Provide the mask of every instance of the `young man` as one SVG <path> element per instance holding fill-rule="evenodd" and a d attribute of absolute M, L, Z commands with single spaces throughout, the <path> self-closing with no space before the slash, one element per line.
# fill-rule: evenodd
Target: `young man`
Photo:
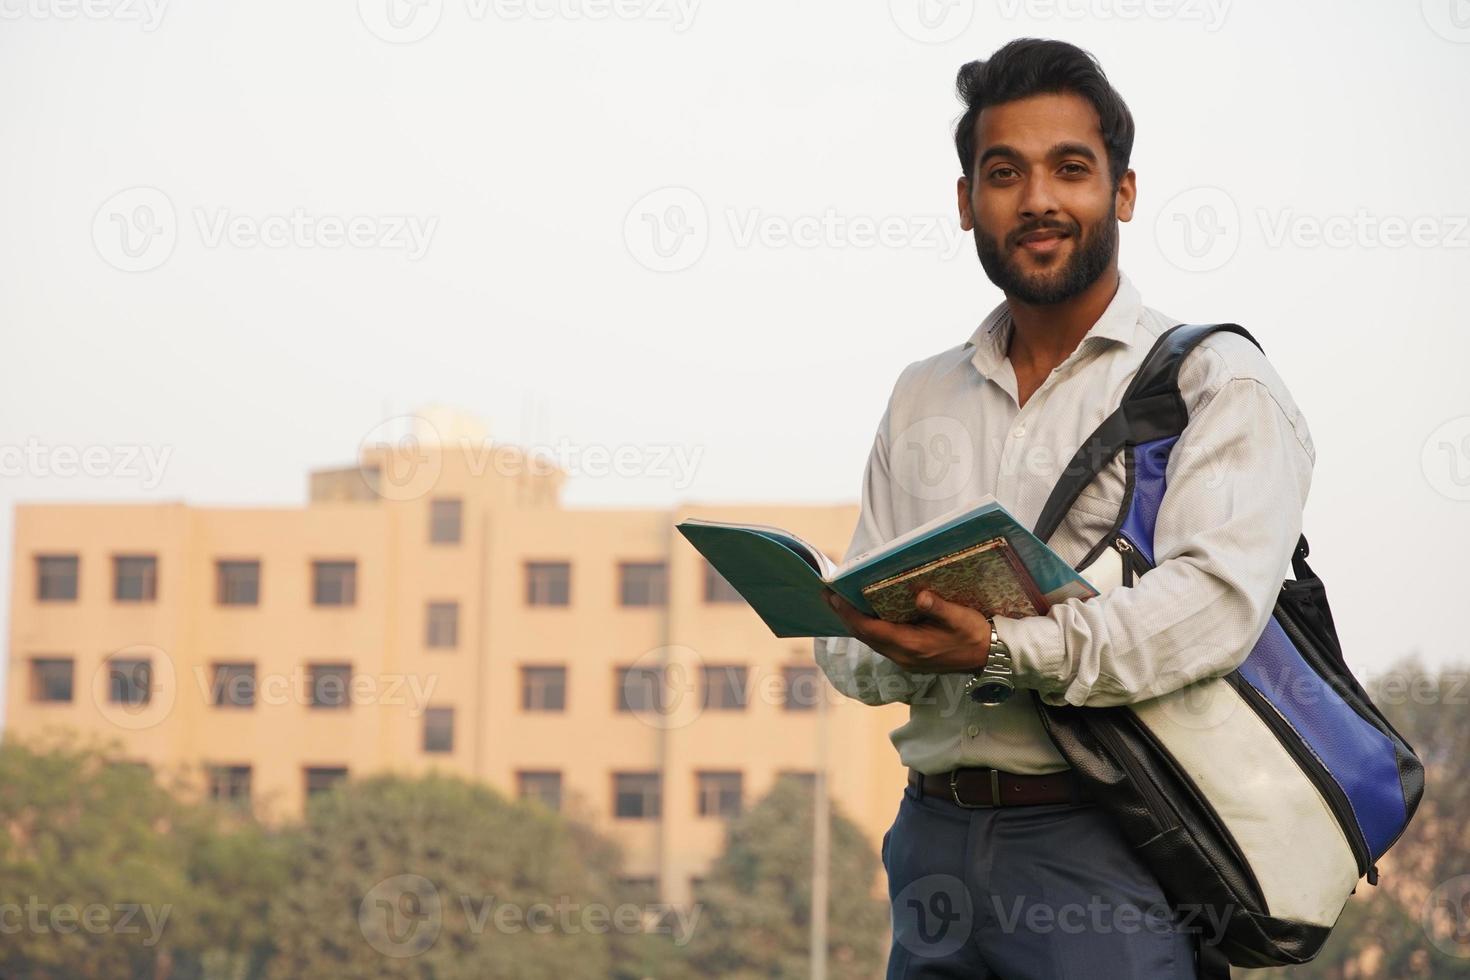
<path fill-rule="evenodd" d="M 1041 725 L 1035 698 L 1054 704 L 1115 705 L 1153 697 L 1239 665 L 1264 629 L 1300 530 L 1315 457 L 1309 430 L 1285 386 L 1256 347 L 1238 335 L 1217 332 L 1186 357 L 1179 382 L 1191 420 L 1173 451 L 1154 536 L 1157 565 L 1133 584 L 1056 606 L 1045 616 L 995 619 L 933 597 L 926 623 L 904 626 L 866 617 L 834 595 L 828 597 L 854 636 L 817 639 L 816 658 L 837 689 L 868 704 L 907 702 L 911 718 L 890 736 L 911 776 L 882 850 L 893 903 L 894 938 L 887 976 L 1037 980 L 1196 977 L 1198 945 L 1212 940 L 1210 926 L 1172 908 L 1105 812 L 1087 802 Z M 961 167 L 957 199 L 962 227 L 973 232 L 981 266 L 1005 297 L 964 343 L 905 367 L 894 386 L 868 459 L 859 520 L 849 558 L 990 492 L 1022 522 L 1032 527 L 1064 465 L 1118 401 L 1157 335 L 1181 321 L 1146 307 L 1118 264 L 1118 224 L 1133 215 L 1137 183 L 1129 162 L 1135 127 L 1127 107 L 1090 54 L 1063 42 L 1023 38 L 959 70 L 958 91 L 967 108 L 954 134 Z M 1081 497 L 1048 543 L 1075 566 L 1109 530 L 1121 507 L 1127 476 L 1121 454 Z M 960 691 L 991 657 L 1009 652 L 1016 694 L 997 705 L 977 704 Z"/>

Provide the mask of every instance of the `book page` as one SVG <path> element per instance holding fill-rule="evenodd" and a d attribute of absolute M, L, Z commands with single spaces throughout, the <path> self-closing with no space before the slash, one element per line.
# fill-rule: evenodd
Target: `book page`
<path fill-rule="evenodd" d="M 908 531 L 877 547 L 868 550 L 837 566 L 831 578 L 839 577 L 871 561 L 876 561 L 900 549 L 910 542 L 920 538 L 947 523 L 960 521 L 975 512 L 984 510 L 997 503 L 995 496 L 987 494 L 975 503 L 956 508 Z"/>

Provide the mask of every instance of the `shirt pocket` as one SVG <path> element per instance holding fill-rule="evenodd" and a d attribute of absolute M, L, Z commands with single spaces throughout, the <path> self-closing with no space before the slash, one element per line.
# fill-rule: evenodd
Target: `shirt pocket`
<path fill-rule="evenodd" d="M 1122 503 L 1121 499 L 1114 500 L 1089 489 L 1081 492 L 1072 505 L 1073 511 L 1081 511 L 1091 516 L 1105 519 L 1110 526 L 1119 514 Z"/>
<path fill-rule="evenodd" d="M 1072 501 L 1057 530 L 1048 542 L 1075 570 L 1097 558 L 1093 551 L 1102 542 L 1110 540 L 1121 516 L 1127 489 L 1127 465 L 1122 453 L 1116 453 L 1084 487 Z"/>
<path fill-rule="evenodd" d="M 1089 545 L 1118 522 L 1126 494 L 1128 483 L 1128 466 L 1123 452 L 1115 454 L 1083 488 L 1074 501 L 1071 508 L 1072 516 L 1080 517 L 1091 527 L 1101 522 L 1101 529 L 1088 538 Z"/>

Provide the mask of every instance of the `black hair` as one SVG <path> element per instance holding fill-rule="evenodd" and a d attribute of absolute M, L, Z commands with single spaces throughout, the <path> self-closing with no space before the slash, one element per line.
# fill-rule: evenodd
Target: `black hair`
<path fill-rule="evenodd" d="M 1128 168 L 1135 132 L 1133 117 L 1124 101 L 1108 81 L 1098 61 L 1090 53 L 1067 42 L 1052 39 L 1022 38 L 1009 42 L 984 61 L 968 61 L 957 72 L 956 93 L 967 108 L 956 126 L 955 143 L 963 174 L 973 179 L 976 122 L 983 108 L 1044 93 L 1072 92 L 1088 100 L 1099 115 L 1102 139 L 1107 152 L 1110 175 L 1115 188 Z"/>

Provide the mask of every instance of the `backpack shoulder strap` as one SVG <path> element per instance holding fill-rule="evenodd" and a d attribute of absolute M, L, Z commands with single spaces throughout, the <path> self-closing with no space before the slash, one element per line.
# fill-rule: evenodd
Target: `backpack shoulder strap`
<path fill-rule="evenodd" d="M 1159 335 L 1122 397 L 1119 405 L 1085 440 L 1061 472 L 1033 531 L 1043 541 L 1049 540 L 1079 495 L 1124 447 L 1181 434 L 1188 421 L 1187 407 L 1177 385 L 1185 356 L 1209 335 L 1222 331 L 1240 334 L 1261 349 L 1259 342 L 1244 328 L 1234 323 L 1192 325 L 1178 324 Z"/>

